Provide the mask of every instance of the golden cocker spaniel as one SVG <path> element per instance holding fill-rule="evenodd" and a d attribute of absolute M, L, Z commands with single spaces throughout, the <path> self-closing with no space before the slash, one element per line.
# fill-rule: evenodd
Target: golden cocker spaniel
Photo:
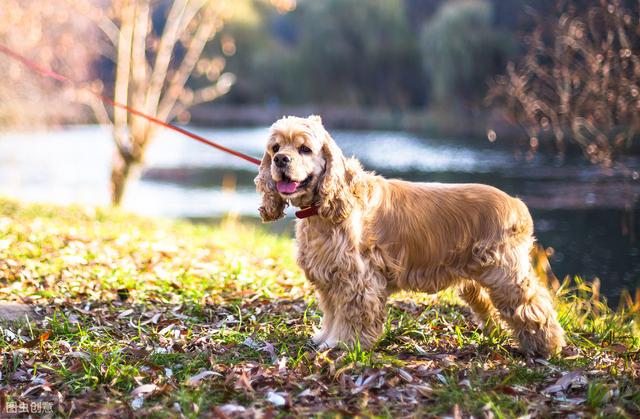
<path fill-rule="evenodd" d="M 549 292 L 532 273 L 529 256 L 534 241 L 532 217 L 524 203 L 491 186 L 476 184 L 415 183 L 385 178 L 363 170 L 356 158 L 345 158 L 317 115 L 308 118 L 286 117 L 274 123 L 255 183 L 262 196 L 261 216 L 264 221 L 272 221 L 282 217 L 288 203 L 298 207 L 317 206 L 317 214 L 297 222 L 298 263 L 317 291 L 323 315 L 321 329 L 312 340 L 323 349 L 342 343 L 352 345 L 357 342 L 367 349 L 381 336 L 386 313 L 385 304 L 388 296 L 395 291 L 408 290 L 432 293 L 457 285 L 462 297 L 469 305 L 480 323 L 486 326 L 504 320 L 517 337 L 523 351 L 547 356 L 558 352 L 564 345 L 564 332 L 558 321 Z"/>

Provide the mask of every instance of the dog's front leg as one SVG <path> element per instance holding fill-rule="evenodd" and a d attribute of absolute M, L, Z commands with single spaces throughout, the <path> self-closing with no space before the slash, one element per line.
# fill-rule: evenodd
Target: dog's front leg
<path fill-rule="evenodd" d="M 317 335 L 319 348 L 325 349 L 344 344 L 351 348 L 359 344 L 361 348 L 367 349 L 372 347 L 382 333 L 385 316 L 385 305 L 387 296 L 384 279 L 371 271 L 354 276 L 341 276 L 335 280 L 333 287 L 319 290 L 321 305 L 324 313 L 323 330 Z"/>
<path fill-rule="evenodd" d="M 318 291 L 318 300 L 319 306 L 323 314 L 320 329 L 312 338 L 313 343 L 320 347 L 325 346 L 325 342 L 330 335 L 335 318 L 335 305 L 330 301 L 331 294 L 329 293 Z"/>

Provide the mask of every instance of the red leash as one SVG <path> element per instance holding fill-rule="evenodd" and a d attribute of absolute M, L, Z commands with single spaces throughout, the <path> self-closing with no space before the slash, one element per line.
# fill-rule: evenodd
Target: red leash
<path fill-rule="evenodd" d="M 114 107 L 124 109 L 132 114 L 143 118 L 149 121 L 182 134 L 190 138 L 255 164 L 259 166 L 262 162 L 258 159 L 235 150 L 223 146 L 182 128 L 149 115 L 121 103 L 117 102 L 110 98 L 94 91 L 86 87 L 80 87 L 78 83 L 58 73 L 43 67 L 14 51 L 1 44 L 0 45 L 0 52 L 20 62 L 33 71 L 45 77 L 51 78 L 78 88 L 86 90 L 97 97 L 102 101 Z M 295 213 L 296 217 L 301 219 L 309 217 L 317 214 L 317 207 L 313 206 L 299 210 Z"/>
<path fill-rule="evenodd" d="M 173 130 L 202 143 L 238 157 L 260 166 L 260 160 L 235 150 L 230 149 L 170 123 L 165 122 L 159 119 L 132 108 L 127 105 L 117 102 L 110 98 L 85 87 L 81 87 L 91 93 L 105 103 L 125 110 L 132 114 L 169 129 Z M 46 69 L 38 64 L 0 44 L 0 51 L 10 57 L 20 62 L 30 69 L 44 76 L 70 85 L 79 88 L 78 83 L 62 75 L 51 70 Z"/>

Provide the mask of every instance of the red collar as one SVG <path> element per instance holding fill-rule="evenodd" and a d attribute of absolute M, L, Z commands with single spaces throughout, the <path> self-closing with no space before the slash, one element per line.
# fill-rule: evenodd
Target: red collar
<path fill-rule="evenodd" d="M 310 217 L 318 214 L 318 207 L 315 205 L 310 206 L 305 208 L 301 208 L 300 210 L 295 212 L 295 216 L 299 219 L 302 219 Z"/>

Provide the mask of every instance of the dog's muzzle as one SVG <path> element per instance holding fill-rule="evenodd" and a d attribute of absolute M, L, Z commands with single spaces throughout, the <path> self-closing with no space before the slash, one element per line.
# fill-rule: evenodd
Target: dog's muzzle
<path fill-rule="evenodd" d="M 275 183 L 278 191 L 279 192 L 286 195 L 291 194 L 304 189 L 310 184 L 313 178 L 312 174 L 308 175 L 304 180 L 300 182 L 291 180 L 289 177 L 283 174 L 281 180 Z"/>

